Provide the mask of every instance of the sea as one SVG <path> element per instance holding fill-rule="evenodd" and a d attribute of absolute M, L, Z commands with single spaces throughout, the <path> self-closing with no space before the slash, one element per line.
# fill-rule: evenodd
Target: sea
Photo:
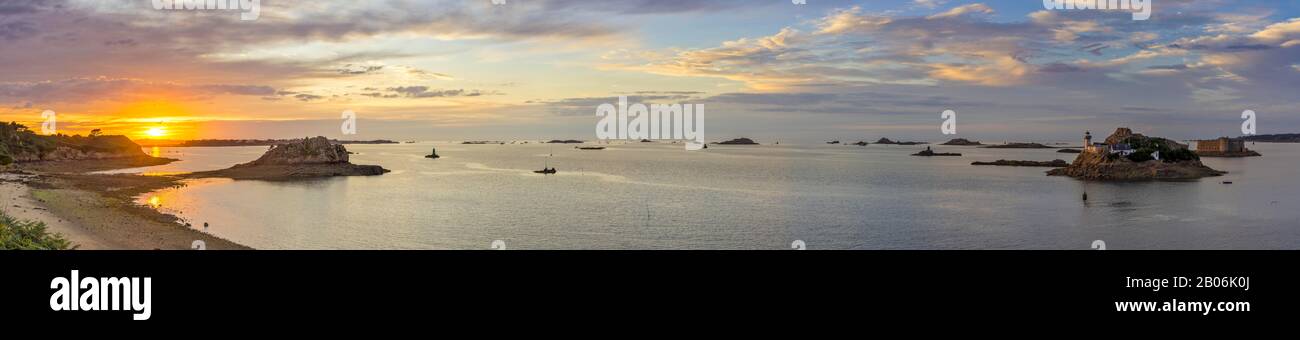
<path fill-rule="evenodd" d="M 1264 157 L 1203 159 L 1209 167 L 1230 172 L 1226 176 L 1175 182 L 1093 182 L 1044 175 L 1049 168 L 969 165 L 972 161 L 1073 159 L 1075 155 L 1048 149 L 1002 149 L 932 145 L 938 152 L 962 152 L 962 157 L 910 157 L 926 145 L 712 145 L 706 150 L 686 151 L 680 143 L 604 143 L 605 150 L 579 150 L 572 144 L 519 143 L 468 145 L 449 141 L 400 144 L 348 145 L 353 163 L 380 165 L 393 171 L 379 176 L 280 181 L 213 179 L 187 180 L 184 186 L 140 195 L 137 202 L 180 217 L 192 228 L 258 249 L 820 249 L 824 250 L 887 249 L 1093 249 L 1104 244 L 1107 250 L 1142 249 L 1300 249 L 1300 144 L 1249 144 Z M 169 165 L 112 171 L 153 175 L 219 169 L 258 158 L 267 147 L 145 148 L 152 155 L 181 159 Z M 557 168 L 555 175 L 533 173 L 545 167 Z M 424 158 L 434 148 L 442 158 Z"/>

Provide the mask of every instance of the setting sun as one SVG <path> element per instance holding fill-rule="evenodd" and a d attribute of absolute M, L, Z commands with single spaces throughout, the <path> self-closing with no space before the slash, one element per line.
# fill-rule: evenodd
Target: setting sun
<path fill-rule="evenodd" d="M 164 137 L 168 135 L 167 130 L 163 127 L 152 127 L 145 131 L 145 135 L 151 138 L 157 138 Z"/>

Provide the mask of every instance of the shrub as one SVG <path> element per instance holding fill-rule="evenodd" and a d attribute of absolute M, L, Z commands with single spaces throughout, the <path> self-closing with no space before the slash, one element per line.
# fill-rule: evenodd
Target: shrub
<path fill-rule="evenodd" d="M 76 249 L 71 243 L 59 233 L 49 233 L 45 224 L 38 221 L 16 220 L 0 211 L 0 250 L 63 250 Z"/>

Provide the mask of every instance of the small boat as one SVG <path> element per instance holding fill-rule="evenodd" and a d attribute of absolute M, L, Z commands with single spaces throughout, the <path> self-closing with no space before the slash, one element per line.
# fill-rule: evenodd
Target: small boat
<path fill-rule="evenodd" d="M 533 172 L 535 173 L 547 175 L 545 174 L 554 174 L 558 171 L 554 168 L 546 168 L 542 170 L 537 170 Z"/>
<path fill-rule="evenodd" d="M 576 147 L 577 149 L 584 150 L 603 150 L 607 148 L 605 147 Z"/>

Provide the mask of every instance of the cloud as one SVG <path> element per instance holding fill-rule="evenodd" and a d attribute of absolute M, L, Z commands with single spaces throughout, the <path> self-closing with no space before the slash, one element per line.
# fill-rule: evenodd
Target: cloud
<path fill-rule="evenodd" d="M 936 19 L 960 17 L 963 16 L 977 14 L 991 14 L 995 11 L 990 7 L 980 3 L 974 3 L 955 7 L 947 11 L 929 16 L 926 19 Z"/>

